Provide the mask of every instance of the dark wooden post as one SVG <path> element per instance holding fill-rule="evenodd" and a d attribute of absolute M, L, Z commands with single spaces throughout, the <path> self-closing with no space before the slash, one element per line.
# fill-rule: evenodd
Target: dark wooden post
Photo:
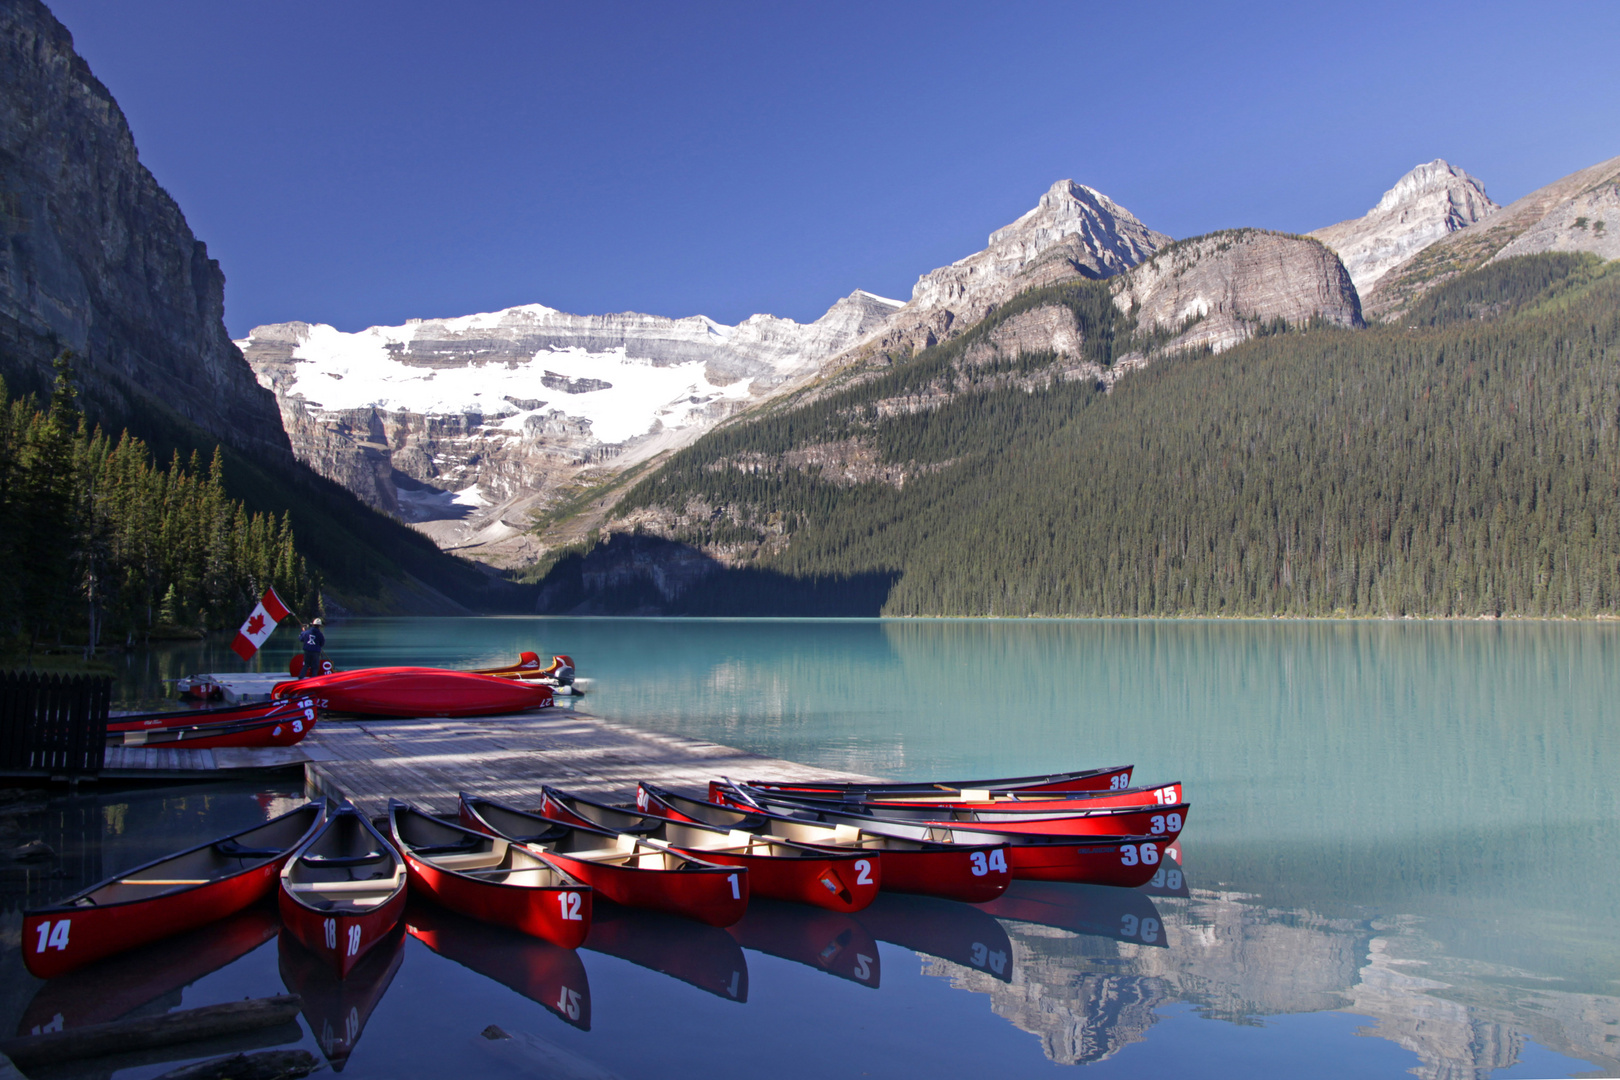
<path fill-rule="evenodd" d="M 98 774 L 104 764 L 106 731 L 112 680 L 104 676 L 60 676 L 31 672 L 7 672 L 0 675 L 0 769 L 13 773 L 40 774 L 71 779 Z"/>

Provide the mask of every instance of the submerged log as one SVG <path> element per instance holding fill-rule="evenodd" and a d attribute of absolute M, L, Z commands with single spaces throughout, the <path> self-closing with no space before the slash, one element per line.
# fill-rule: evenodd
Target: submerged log
<path fill-rule="evenodd" d="M 159 1047 L 280 1025 L 294 1020 L 303 1005 L 298 995 L 280 995 L 87 1026 L 0 1041 L 0 1051 L 21 1069 L 122 1052 Z"/>
<path fill-rule="evenodd" d="M 155 1080 L 293 1080 L 307 1076 L 320 1067 L 320 1062 L 311 1052 L 303 1050 L 278 1050 L 249 1054 L 241 1054 L 195 1063 L 163 1074 Z"/>

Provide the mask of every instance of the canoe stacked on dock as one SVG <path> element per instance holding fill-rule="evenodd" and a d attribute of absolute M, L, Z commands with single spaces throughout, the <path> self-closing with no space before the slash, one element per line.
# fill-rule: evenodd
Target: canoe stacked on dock
<path fill-rule="evenodd" d="M 109 719 L 106 730 L 106 742 L 110 746 L 175 747 L 189 749 L 289 746 L 301 741 L 315 726 L 319 715 L 314 700 L 303 696 L 293 696 L 285 700 L 210 709 L 191 709 L 117 716 Z"/>
<path fill-rule="evenodd" d="M 554 702 L 554 688 L 532 680 L 502 678 L 498 676 L 425 667 L 376 667 L 278 683 L 271 692 L 273 699 L 310 696 L 323 708 L 341 712 L 390 717 L 471 717 L 515 713 L 551 707 Z"/>

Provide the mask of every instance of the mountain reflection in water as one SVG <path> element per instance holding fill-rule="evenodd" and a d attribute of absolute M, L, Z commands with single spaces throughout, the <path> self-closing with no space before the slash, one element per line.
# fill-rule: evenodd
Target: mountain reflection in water
<path fill-rule="evenodd" d="M 356 662 L 483 664 L 564 644 L 598 687 L 581 707 L 626 722 L 801 761 L 900 778 L 1014 774 L 1135 760 L 1138 780 L 1184 779 L 1196 812 L 1176 858 L 1142 891 L 1024 882 L 981 907 L 893 895 L 852 916 L 760 902 L 729 931 L 641 917 L 608 918 L 576 954 L 501 931 L 415 913 L 402 964 L 348 1056 L 345 1077 L 445 1076 L 473 1061 L 567 1062 L 576 1075 L 712 1076 L 714 1048 L 769 1061 L 782 1078 L 828 1074 L 826 1058 L 781 1047 L 836 1047 L 894 1075 L 1027 1076 L 1087 1063 L 1089 1075 L 1257 1075 L 1254 1055 L 1288 1051 L 1301 1072 L 1482 1080 L 1505 1068 L 1535 1075 L 1620 1074 L 1620 862 L 1620 726 L 1620 625 L 1590 623 L 809 621 L 802 620 L 354 620 L 339 627 L 342 653 Z M 262 928 L 223 926 L 188 955 L 155 954 L 149 970 L 118 958 L 47 987 L 24 972 L 18 950 L 21 906 L 67 894 L 120 869 L 271 816 L 298 793 L 171 788 L 52 797 L 18 820 L 17 840 L 39 836 L 57 852 L 50 860 L 0 864 L 0 1032 L 280 993 L 276 947 L 251 947 Z M 130 659 L 157 677 L 207 665 L 178 655 Z M 479 1037 L 492 1024 L 513 1038 Z"/>

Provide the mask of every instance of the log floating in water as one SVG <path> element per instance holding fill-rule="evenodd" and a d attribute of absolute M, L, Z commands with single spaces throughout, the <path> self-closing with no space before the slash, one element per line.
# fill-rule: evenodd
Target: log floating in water
<path fill-rule="evenodd" d="M 249 1054 L 239 1054 L 192 1064 L 163 1074 L 155 1080 L 292 1080 L 307 1076 L 320 1067 L 320 1063 L 311 1052 L 303 1050 L 278 1050 Z"/>
<path fill-rule="evenodd" d="M 303 1005 L 298 995 L 282 995 L 168 1013 L 160 1016 L 129 1019 L 0 1041 L 0 1051 L 20 1068 L 52 1064 L 108 1054 L 176 1044 L 274 1026 L 293 1021 Z"/>

